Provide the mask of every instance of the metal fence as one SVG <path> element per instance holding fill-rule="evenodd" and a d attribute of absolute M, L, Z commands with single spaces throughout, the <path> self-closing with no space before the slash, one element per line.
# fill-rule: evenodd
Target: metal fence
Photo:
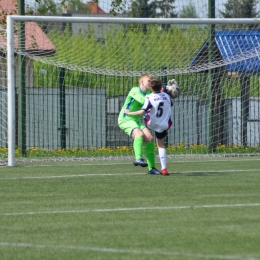
<path fill-rule="evenodd" d="M 94 148 L 105 147 L 132 146 L 132 141 L 124 132 L 119 129 L 117 122 L 118 115 L 123 104 L 125 96 L 109 97 L 106 94 L 106 89 L 99 88 L 95 89 L 87 88 L 68 88 L 65 92 L 65 113 L 66 131 L 65 142 L 66 148 L 71 148 L 80 147 L 85 148 L 96 147 Z M 56 149 L 60 149 L 62 140 L 61 131 L 61 117 L 59 88 L 27 88 L 26 93 L 26 145 L 27 149 L 33 147 L 50 150 Z M 182 96 L 175 100 L 172 109 L 172 117 L 173 125 L 170 129 L 167 141 L 170 144 L 177 144 L 183 141 L 186 145 L 197 144 L 203 144 L 208 145 L 209 119 L 209 106 L 207 100 L 199 100 L 197 96 Z M 222 101 L 222 116 L 223 124 L 222 135 L 224 144 L 241 144 L 241 102 L 240 98 L 230 98 Z M 249 117 L 247 124 L 247 142 L 248 146 L 254 146 L 259 145 L 260 137 L 260 98 L 250 98 Z M 7 147 L 7 95 L 6 90 L 1 90 L 0 95 L 1 102 L 0 111 L 0 147 Z M 18 123 L 15 130 L 18 131 Z"/>

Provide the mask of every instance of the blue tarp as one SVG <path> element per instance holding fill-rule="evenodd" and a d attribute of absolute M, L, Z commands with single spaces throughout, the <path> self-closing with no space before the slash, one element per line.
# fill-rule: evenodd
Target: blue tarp
<path fill-rule="evenodd" d="M 235 71 L 246 72 L 251 71 L 260 72 L 260 59 L 258 55 L 260 52 L 260 31 L 256 30 L 238 30 L 234 31 L 215 31 L 215 42 L 218 48 L 221 57 L 227 65 L 226 67 L 228 71 Z M 208 45 L 208 39 L 203 45 L 196 56 L 192 61 L 190 65 L 191 67 L 198 64 L 201 55 L 205 55 L 205 49 Z M 245 60 L 243 60 L 236 62 L 231 62 L 240 58 Z M 248 57 L 249 55 L 255 56 L 251 58 L 245 59 L 243 58 Z"/>

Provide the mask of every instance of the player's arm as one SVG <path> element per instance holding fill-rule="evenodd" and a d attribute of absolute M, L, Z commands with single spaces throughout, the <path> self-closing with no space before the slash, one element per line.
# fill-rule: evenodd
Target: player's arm
<path fill-rule="evenodd" d="M 144 104 L 142 108 L 141 109 L 141 110 L 136 111 L 132 111 L 132 112 L 128 109 L 127 108 L 124 112 L 125 114 L 133 116 L 138 115 L 143 115 L 148 112 L 149 112 L 149 111 L 151 108 L 152 107 L 149 101 L 149 99 L 147 96 L 144 101 Z"/>
<path fill-rule="evenodd" d="M 142 109 L 143 110 L 133 111 L 135 112 L 130 112 L 129 108 L 128 110 L 127 108 L 124 112 L 125 114 L 134 116 L 137 115 L 143 115 L 146 111 Z"/>

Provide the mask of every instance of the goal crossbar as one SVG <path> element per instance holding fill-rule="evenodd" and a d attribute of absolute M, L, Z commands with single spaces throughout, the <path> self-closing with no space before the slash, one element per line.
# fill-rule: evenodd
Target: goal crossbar
<path fill-rule="evenodd" d="M 31 16 L 11 15 L 7 15 L 13 21 L 20 21 L 20 22 L 24 21 L 45 22 L 60 22 L 83 23 L 111 23 L 134 24 L 138 23 L 147 24 L 260 24 L 260 18 L 231 18 L 227 19 L 223 18 L 119 18 L 115 17 L 115 18 L 109 17 L 111 18 L 97 17 L 64 17 L 42 16 Z"/>

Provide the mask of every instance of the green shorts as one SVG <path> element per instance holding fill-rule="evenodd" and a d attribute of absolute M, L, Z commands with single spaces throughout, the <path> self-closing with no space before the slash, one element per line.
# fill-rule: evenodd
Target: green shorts
<path fill-rule="evenodd" d="M 144 130 L 142 129 L 146 128 L 145 124 L 139 121 L 132 120 L 128 120 L 126 121 L 120 121 L 119 124 L 119 128 L 125 132 L 125 133 L 131 137 L 132 131 L 137 128 L 141 129 L 139 130 Z"/>

